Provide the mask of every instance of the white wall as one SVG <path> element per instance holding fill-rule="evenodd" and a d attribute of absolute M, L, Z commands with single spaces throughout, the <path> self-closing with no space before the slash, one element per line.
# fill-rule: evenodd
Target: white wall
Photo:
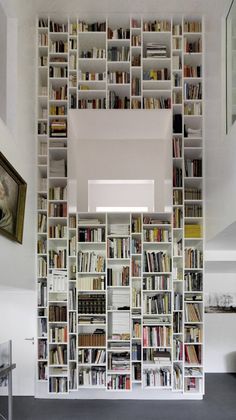
<path fill-rule="evenodd" d="M 0 118 L 2 118 L 4 122 L 5 120 L 6 122 L 6 84 L 7 76 L 6 65 L 7 59 L 6 61 L 7 53 L 7 18 L 5 13 L 0 3 L 0 54 L 1 58 L 0 63 L 0 93 L 1 97 L 0 106 Z"/>
<path fill-rule="evenodd" d="M 206 372 L 236 372 L 236 337 L 235 330 L 236 314 L 205 314 L 205 337 L 206 343 L 205 352 Z M 218 272 L 216 273 L 206 273 L 205 278 L 205 293 L 214 292 L 231 292 L 236 293 L 235 280 L 236 272 Z"/>
<path fill-rule="evenodd" d="M 21 395 L 32 395 L 34 391 L 32 384 L 32 378 L 34 379 L 34 368 L 24 349 L 24 344 L 31 346 L 33 344 L 23 341 L 27 335 L 36 336 L 35 310 L 32 314 L 32 307 L 35 307 L 35 258 L 36 240 L 35 236 L 36 228 L 36 212 L 35 165 L 35 118 L 34 114 L 35 94 L 35 31 L 34 20 L 21 19 L 16 26 L 16 19 L 9 19 L 8 24 L 8 32 L 12 35 L 7 43 L 10 50 L 7 59 L 10 66 L 8 77 L 8 114 L 9 130 L 0 119 L 0 150 L 25 180 L 27 184 L 27 192 L 24 231 L 23 246 L 0 235 L 0 303 L 0 342 L 9 338 L 13 338 L 13 351 L 14 359 L 17 363 L 17 368 L 14 373 L 13 380 L 14 393 Z M 24 314 L 25 323 L 21 323 Z M 28 328 L 30 325 L 30 333 Z"/>
<path fill-rule="evenodd" d="M 35 206 L 36 199 L 35 194 L 35 170 L 34 107 L 35 76 L 34 69 L 34 62 L 35 52 L 33 43 L 35 30 L 32 22 L 26 21 L 19 21 L 17 34 L 18 36 L 18 48 L 20 53 L 15 55 L 15 61 L 11 64 L 17 68 L 17 81 L 12 83 L 17 85 L 16 99 L 17 103 L 17 115 L 15 119 L 16 133 L 14 137 L 2 121 L 0 121 L 0 149 L 6 157 L 20 174 L 27 183 L 27 192 L 23 244 L 22 246 L 0 235 L 0 245 L 1 253 L 0 257 L 1 269 L 0 284 L 9 287 L 31 289 L 35 289 L 35 282 L 34 278 L 35 270 Z"/>

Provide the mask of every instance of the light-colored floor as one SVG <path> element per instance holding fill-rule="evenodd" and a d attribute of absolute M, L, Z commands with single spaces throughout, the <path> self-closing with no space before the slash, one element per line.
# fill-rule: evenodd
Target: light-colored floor
<path fill-rule="evenodd" d="M 203 401 L 153 401 L 97 400 L 41 400 L 30 397 L 14 397 L 14 420 L 236 420 L 236 374 L 208 374 L 206 377 L 206 394 Z M 7 401 L 5 397 L 0 397 L 0 413 L 6 414 Z"/>

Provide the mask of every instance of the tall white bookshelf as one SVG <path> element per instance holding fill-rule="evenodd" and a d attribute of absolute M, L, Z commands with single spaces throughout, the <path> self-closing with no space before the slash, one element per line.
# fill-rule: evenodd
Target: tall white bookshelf
<path fill-rule="evenodd" d="M 204 319 L 203 297 L 204 205 L 204 176 L 203 172 L 204 144 L 204 86 L 203 23 L 200 17 L 153 18 L 142 16 L 109 18 L 96 22 L 92 17 L 86 20 L 76 17 L 61 20 L 44 16 L 37 21 L 37 168 L 38 172 L 37 273 L 38 298 L 37 317 L 38 330 L 37 381 L 41 384 L 45 383 L 50 394 L 63 395 L 73 391 L 79 394 L 91 389 L 109 391 L 107 395 L 120 391 L 142 396 L 142 392 L 165 391 L 166 398 L 200 398 L 204 393 L 204 362 L 203 357 Z M 173 120 L 173 210 L 171 214 L 68 214 L 67 201 L 67 186 L 68 144 L 67 121 L 69 109 L 81 109 L 85 108 L 102 109 L 142 109 L 171 108 Z M 147 258 L 160 251 L 166 253 L 172 262 L 169 271 L 147 271 Z M 85 254 L 96 258 L 103 267 L 99 271 L 81 268 L 80 263 Z M 103 309 L 101 313 L 82 313 L 84 301 Z M 153 302 L 163 302 L 164 313 L 153 313 Z M 120 241 L 124 242 L 124 255 L 114 256 L 112 252 L 120 247 Z M 113 225 L 126 225 L 127 231 L 112 232 Z M 158 347 L 149 341 L 156 333 L 160 340 Z M 89 239 L 82 235 L 89 231 Z M 152 219 L 162 223 L 150 223 Z"/>

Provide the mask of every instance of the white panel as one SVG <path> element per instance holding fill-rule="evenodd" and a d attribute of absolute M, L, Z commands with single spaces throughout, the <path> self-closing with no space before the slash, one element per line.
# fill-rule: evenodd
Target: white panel
<path fill-rule="evenodd" d="M 1 291 L 0 296 L 0 342 L 3 342 L 12 339 L 13 343 L 13 362 L 16 363 L 16 368 L 13 372 L 13 395 L 34 395 L 35 371 L 35 348 L 32 342 L 24 339 L 27 338 L 36 337 L 36 329 L 35 314 L 36 300 L 34 292 L 24 291 L 16 291 L 8 292 Z M 0 388 L 1 393 L 5 393 L 7 389 Z"/>
<path fill-rule="evenodd" d="M 147 110 L 111 110 L 96 110 L 96 113 L 92 110 L 73 110 L 69 110 L 68 120 L 70 136 L 76 136 L 84 140 L 124 140 L 142 140 L 146 139 L 153 140 L 159 140 L 168 139 L 170 135 L 171 123 L 171 110 L 166 109 Z"/>

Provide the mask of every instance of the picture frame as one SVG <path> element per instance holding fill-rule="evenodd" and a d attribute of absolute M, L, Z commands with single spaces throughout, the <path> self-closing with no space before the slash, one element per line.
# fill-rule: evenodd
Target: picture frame
<path fill-rule="evenodd" d="M 0 233 L 8 238 L 21 244 L 23 241 L 23 232 L 25 207 L 27 184 L 2 153 L 0 151 Z"/>

